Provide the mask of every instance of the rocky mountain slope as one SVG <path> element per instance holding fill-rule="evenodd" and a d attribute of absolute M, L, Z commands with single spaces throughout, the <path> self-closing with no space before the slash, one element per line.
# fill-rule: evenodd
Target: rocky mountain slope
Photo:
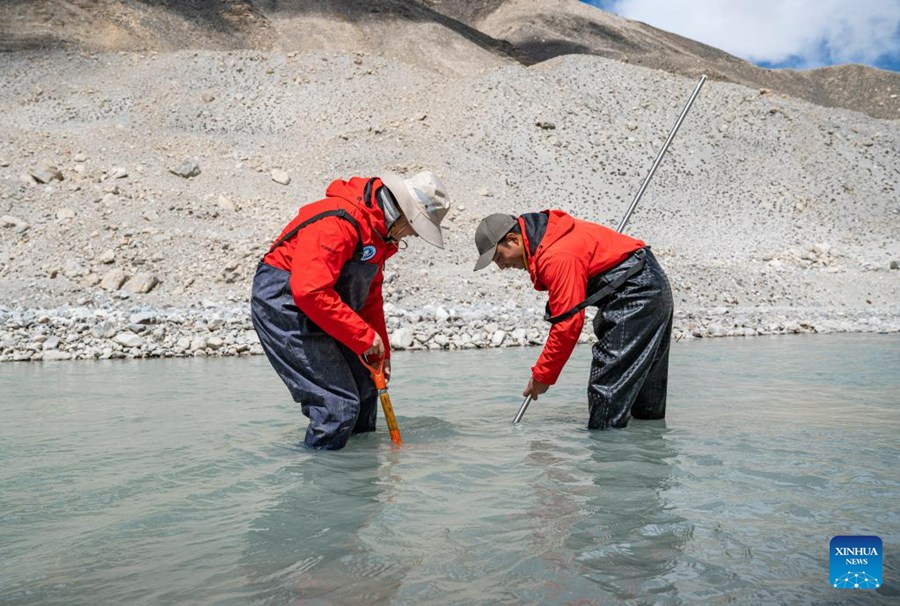
<path fill-rule="evenodd" d="M 488 212 L 521 212 L 552 207 L 614 226 L 623 215 L 696 79 L 588 53 L 561 55 L 539 62 L 500 17 L 522 2 L 425 3 L 255 2 L 114 2 L 122 13 L 99 13 L 84 2 L 24 3 L 54 9 L 43 14 L 52 27 L 39 36 L 23 3 L 0 2 L 5 25 L 17 14 L 23 25 L 1 36 L 6 48 L 0 58 L 0 359 L 54 359 L 162 355 L 213 355 L 259 351 L 245 313 L 249 284 L 258 258 L 301 203 L 319 198 L 330 180 L 391 170 L 409 174 L 427 167 L 444 178 L 453 199 L 445 252 L 415 241 L 388 264 L 386 298 L 396 347 L 465 347 L 538 343 L 543 339 L 542 300 L 521 273 L 474 272 L 473 228 Z M 900 123 L 845 109 L 827 107 L 755 87 L 710 80 L 704 88 L 626 230 L 651 244 L 670 275 L 676 296 L 678 337 L 839 330 L 900 331 L 900 195 Z M 572 15 L 591 10 L 597 23 L 612 16 L 564 2 Z M 107 33 L 85 42 L 82 25 Z M 533 14 L 535 23 L 561 18 L 547 12 Z"/>
<path fill-rule="evenodd" d="M 575 0 L 377 0 L 366 2 L 351 0 L 193 0 L 0 0 L 0 51 L 57 48 L 77 48 L 98 51 L 169 51 L 181 49 L 295 51 L 318 50 L 372 53 L 434 69 L 460 71 L 484 68 L 505 60 L 530 65 L 565 54 L 590 54 L 697 78 L 702 72 L 713 80 L 764 89 L 829 107 L 843 107 L 885 119 L 900 119 L 900 74 L 854 64 L 805 71 L 761 69 L 713 47 L 605 12 Z"/>

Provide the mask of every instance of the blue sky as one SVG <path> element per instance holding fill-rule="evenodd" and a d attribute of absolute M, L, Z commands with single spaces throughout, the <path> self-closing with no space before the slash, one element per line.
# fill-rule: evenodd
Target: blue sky
<path fill-rule="evenodd" d="M 764 67 L 784 67 L 801 69 L 848 63 L 858 63 L 900 72 L 900 0 L 581 0 L 602 9 L 707 44 Z"/>

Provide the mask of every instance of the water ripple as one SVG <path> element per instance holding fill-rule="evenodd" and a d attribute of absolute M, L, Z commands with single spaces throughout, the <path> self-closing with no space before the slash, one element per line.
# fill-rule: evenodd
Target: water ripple
<path fill-rule="evenodd" d="M 877 592 L 833 592 L 827 585 L 828 539 L 841 533 L 878 534 L 888 545 L 900 542 L 900 482 L 895 473 L 900 425 L 900 339 L 851 337 L 699 342 L 673 348 L 669 418 L 602 433 L 586 430 L 585 349 L 579 349 L 557 386 L 530 407 L 522 425 L 511 425 L 523 379 L 509 369 L 529 369 L 536 351 L 515 349 L 414 355 L 397 352 L 391 389 L 405 443 L 393 446 L 382 423 L 376 432 L 355 437 L 343 452 L 317 453 L 301 446 L 306 424 L 263 359 L 148 361 L 117 365 L 61 365 L 0 367 L 0 379 L 15 404 L 2 404 L 0 446 L 0 561 L 4 562 L 0 602 L 20 605 L 87 604 L 466 604 L 865 604 L 898 599 L 898 586 L 890 580 Z M 897 579 L 897 565 L 886 560 L 885 578 Z"/>

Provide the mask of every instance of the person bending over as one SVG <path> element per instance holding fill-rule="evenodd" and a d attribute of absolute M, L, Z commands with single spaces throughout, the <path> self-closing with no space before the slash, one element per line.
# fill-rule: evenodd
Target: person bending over
<path fill-rule="evenodd" d="M 370 375 L 357 356 L 362 354 L 385 358 L 384 373 L 390 378 L 390 352 L 383 307 L 382 287 L 384 262 L 398 251 L 398 243 L 407 236 L 418 236 L 435 247 L 444 248 L 440 223 L 449 210 L 450 201 L 443 183 L 433 172 L 425 171 L 407 179 L 391 172 L 378 177 L 333 181 L 326 190 L 325 198 L 301 207 L 296 217 L 283 230 L 259 264 L 252 284 L 251 305 L 252 322 L 268 359 L 309 421 L 304 443 L 313 449 L 342 449 L 352 434 L 376 430 L 377 393 Z"/>
<path fill-rule="evenodd" d="M 669 353 L 673 312 L 673 300 L 667 277 L 648 247 L 643 242 L 597 224 L 577 219 L 557 209 L 519 215 L 493 214 L 483 219 L 476 230 L 475 241 L 479 257 L 473 270 L 478 271 L 493 262 L 501 269 L 511 268 L 527 270 L 535 289 L 549 294 L 545 317 L 551 324 L 550 332 L 523 394 L 536 400 L 554 384 L 577 343 L 584 321 L 584 308 L 594 304 L 598 309 L 592 325 L 596 337 L 588 387 L 589 429 L 625 428 L 631 418 L 660 419 L 665 416 Z"/>

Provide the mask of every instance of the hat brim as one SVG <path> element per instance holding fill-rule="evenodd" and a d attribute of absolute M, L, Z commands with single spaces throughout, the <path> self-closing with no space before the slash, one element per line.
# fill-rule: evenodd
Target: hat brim
<path fill-rule="evenodd" d="M 473 271 L 478 271 L 485 268 L 492 262 L 495 255 L 497 246 L 495 245 L 480 255 L 474 267 Z"/>
<path fill-rule="evenodd" d="M 418 237 L 422 238 L 426 242 L 443 250 L 444 247 L 441 229 L 429 216 L 421 211 L 412 193 L 407 186 L 406 181 L 401 175 L 394 173 L 387 173 L 381 176 L 382 183 L 390 190 L 411 227 Z"/>
<path fill-rule="evenodd" d="M 412 218 L 405 209 L 403 214 L 406 214 L 412 228 L 418 236 L 428 243 L 440 249 L 444 248 L 442 233 L 441 229 L 438 225 L 434 224 L 428 216 L 414 209 Z"/>

